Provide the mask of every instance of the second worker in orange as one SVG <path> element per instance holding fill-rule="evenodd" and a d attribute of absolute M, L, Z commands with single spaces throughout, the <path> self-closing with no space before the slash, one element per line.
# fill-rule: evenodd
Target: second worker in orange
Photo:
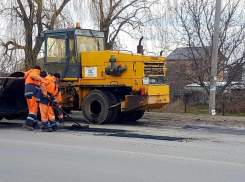
<path fill-rule="evenodd" d="M 55 131 L 59 128 L 56 122 L 55 117 L 54 110 L 53 110 L 51 101 L 55 104 L 57 104 L 56 96 L 58 92 L 58 86 L 56 82 L 53 78 L 53 76 L 49 74 L 48 76 L 46 72 L 41 72 L 40 75 L 43 78 L 40 85 L 40 89 L 37 96 L 37 102 L 39 102 L 39 107 L 41 115 L 42 129 L 42 131 L 47 131 L 47 132 L 51 131 Z M 50 130 L 49 125 L 50 123 L 51 128 Z"/>

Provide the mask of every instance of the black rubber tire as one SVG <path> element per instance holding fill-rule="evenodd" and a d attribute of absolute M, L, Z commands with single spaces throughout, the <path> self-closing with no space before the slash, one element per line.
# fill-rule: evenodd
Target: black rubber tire
<path fill-rule="evenodd" d="M 122 111 L 118 112 L 115 122 L 117 123 L 121 123 L 128 122 L 130 116 L 131 116 L 129 112 L 120 112 Z"/>
<path fill-rule="evenodd" d="M 87 94 L 83 100 L 82 109 L 83 114 L 86 119 L 88 123 L 97 124 L 107 123 L 112 121 L 115 117 L 115 108 L 108 108 L 113 105 L 114 105 L 114 99 L 110 97 L 111 94 L 107 93 L 109 92 L 98 90 L 92 90 Z"/>
<path fill-rule="evenodd" d="M 122 117 L 122 122 L 134 122 L 138 120 L 143 117 L 143 116 L 145 112 L 146 111 L 131 111 L 133 112 L 124 113 L 125 116 Z"/>
<path fill-rule="evenodd" d="M 135 118 L 135 122 L 136 121 L 140 119 L 144 116 L 145 111 L 135 111 L 135 116 L 136 114 Z"/>
<path fill-rule="evenodd" d="M 136 114 L 133 110 L 132 112 L 128 112 L 127 115 L 126 120 L 123 122 L 134 122 L 136 117 Z"/>
<path fill-rule="evenodd" d="M 105 91 L 105 95 L 106 93 L 109 100 L 110 100 L 110 104 L 112 104 L 109 106 L 114 106 L 116 107 L 112 107 L 111 110 L 113 111 L 112 118 L 106 122 L 104 123 L 112 123 L 116 121 L 118 114 L 119 111 L 120 113 L 119 106 L 115 106 L 118 102 L 114 94 L 110 93 L 112 92 Z"/>
<path fill-rule="evenodd" d="M 122 122 L 121 120 L 122 116 L 122 112 L 120 110 L 119 108 L 116 116 L 114 120 L 113 119 L 113 123 L 117 123 Z"/>

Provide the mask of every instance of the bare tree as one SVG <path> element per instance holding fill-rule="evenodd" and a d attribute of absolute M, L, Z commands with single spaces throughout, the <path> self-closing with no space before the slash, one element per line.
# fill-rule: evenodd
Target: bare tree
<path fill-rule="evenodd" d="M 198 82 L 206 91 L 209 95 L 209 85 L 205 84 L 205 81 L 210 81 L 211 61 L 211 49 L 213 37 L 215 4 L 215 0 L 187 0 L 173 3 L 169 3 L 169 22 L 171 26 L 169 28 L 172 33 L 168 35 L 173 43 L 179 47 L 188 47 L 190 51 L 187 56 L 193 60 L 192 66 L 196 74 L 186 74 L 186 79 L 192 82 Z M 218 69 L 217 71 L 219 80 L 226 83 L 222 86 L 218 87 L 217 96 L 221 95 L 233 82 L 234 79 L 239 72 L 234 71 L 227 76 L 227 71 L 232 67 L 234 70 L 234 64 L 238 70 L 245 64 L 245 49 L 244 45 L 245 41 L 245 26 L 244 15 L 243 0 L 236 0 L 232 1 L 222 1 L 223 6 L 220 14 L 221 22 L 220 27 L 219 50 Z M 203 57 L 202 62 L 196 58 L 201 56 Z M 198 52 L 198 51 L 200 47 L 204 51 Z"/>
<path fill-rule="evenodd" d="M 42 46 L 43 40 L 41 37 L 41 32 L 46 29 L 50 30 L 59 27 L 59 26 L 64 27 L 69 20 L 66 15 L 63 15 L 62 12 L 67 13 L 68 11 L 67 9 L 65 12 L 65 8 L 70 0 L 62 0 L 58 1 L 50 0 L 11 0 L 7 2 L 3 0 L 0 5 L 0 16 L 3 17 L 7 26 L 4 27 L 5 35 L 1 35 L 0 39 L 1 45 L 5 47 L 4 56 L 5 54 L 5 59 L 11 60 L 15 57 L 13 55 L 17 50 L 23 55 L 24 52 L 24 63 L 25 70 L 33 67 L 36 63 L 37 58 Z M 17 59 L 20 60 L 21 56 Z"/>
<path fill-rule="evenodd" d="M 138 30 L 148 22 L 155 19 L 151 11 L 153 10 L 151 8 L 154 4 L 159 3 L 159 0 L 92 0 L 91 7 L 91 13 L 94 20 L 98 25 L 100 30 L 105 33 L 106 49 L 112 49 L 118 38 L 119 32 L 124 32 L 132 36 L 132 30 Z"/>

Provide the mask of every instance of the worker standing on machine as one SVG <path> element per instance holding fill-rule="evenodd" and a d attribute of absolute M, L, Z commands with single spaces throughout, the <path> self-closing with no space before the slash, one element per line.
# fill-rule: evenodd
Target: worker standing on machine
<path fill-rule="evenodd" d="M 54 111 L 51 105 L 51 102 L 57 104 L 57 101 L 55 95 L 57 95 L 58 91 L 58 86 L 55 82 L 52 75 L 50 73 L 48 76 L 46 72 L 41 72 L 41 74 L 40 74 L 43 78 L 43 79 L 40 85 L 40 91 L 38 92 L 37 101 L 38 103 L 39 101 L 39 107 L 41 115 L 42 129 L 42 131 L 47 132 L 53 131 L 57 131 L 58 130 L 58 126 L 56 122 L 55 117 Z M 49 123 L 52 129 L 52 131 L 49 127 Z"/>
<path fill-rule="evenodd" d="M 60 74 L 58 73 L 54 73 L 53 75 L 55 78 L 55 80 L 58 86 L 58 92 L 56 98 L 58 105 L 59 108 L 56 108 L 54 109 L 56 113 L 59 120 L 59 122 L 60 124 L 64 122 L 63 114 L 62 110 L 58 109 L 61 108 L 62 108 L 62 100 L 61 91 L 61 87 L 59 83 L 60 78 Z"/>
<path fill-rule="evenodd" d="M 25 79 L 25 96 L 26 98 L 29 111 L 29 113 L 26 120 L 24 126 L 23 124 L 23 128 L 33 131 L 33 127 L 34 128 L 38 127 L 38 122 L 36 121 L 38 108 L 38 103 L 36 102 L 37 98 L 37 95 L 42 78 L 40 76 L 41 69 L 40 66 L 36 65 L 33 69 L 31 69 L 25 73 L 24 77 Z"/>

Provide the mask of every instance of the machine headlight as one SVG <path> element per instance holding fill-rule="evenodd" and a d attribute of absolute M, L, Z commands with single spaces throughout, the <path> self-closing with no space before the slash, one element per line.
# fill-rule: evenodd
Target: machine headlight
<path fill-rule="evenodd" d="M 149 77 L 143 77 L 143 84 L 145 85 L 149 84 L 149 79 L 150 81 Z"/>
<path fill-rule="evenodd" d="M 163 84 L 164 83 L 163 80 L 159 80 L 158 78 L 154 77 L 149 77 L 145 76 L 147 77 L 143 77 L 143 85 L 159 84 Z"/>
<path fill-rule="evenodd" d="M 153 84 L 156 83 L 157 83 L 157 79 L 153 78 L 151 78 L 150 80 L 149 78 L 149 83 Z"/>

